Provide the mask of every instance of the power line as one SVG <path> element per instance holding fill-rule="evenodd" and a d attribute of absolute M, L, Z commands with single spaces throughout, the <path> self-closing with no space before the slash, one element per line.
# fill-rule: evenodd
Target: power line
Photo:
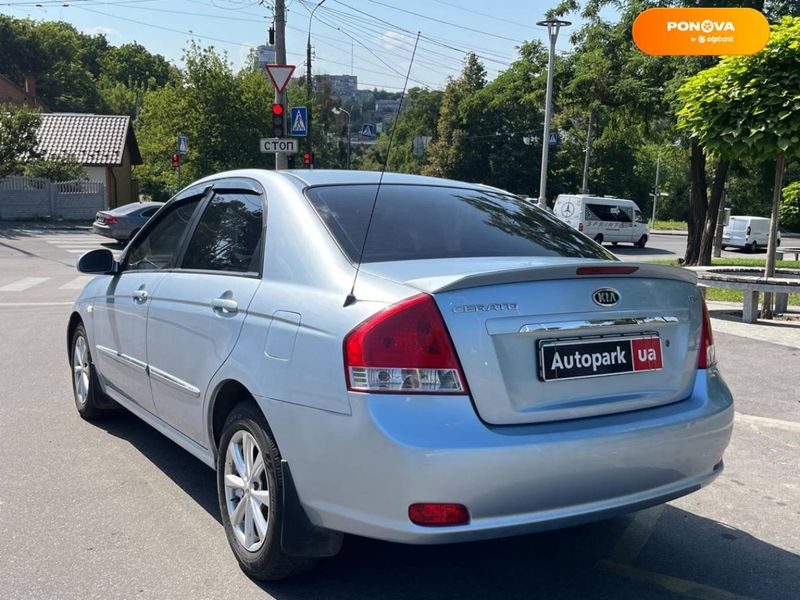
<path fill-rule="evenodd" d="M 444 0 L 433 0 L 434 2 L 466 12 L 477 15 L 497 21 L 512 25 L 519 28 L 523 28 L 530 31 L 530 27 L 522 24 L 518 21 L 514 21 L 509 19 L 505 19 L 497 16 L 490 13 L 486 13 L 467 8 L 455 3 L 448 2 Z"/>
<path fill-rule="evenodd" d="M 478 29 L 465 26 L 442 20 L 426 15 L 387 4 L 378 0 L 367 0 L 370 2 L 379 5 L 401 12 L 405 13 L 456 28 L 492 37 L 521 44 L 524 43 L 523 41 Z"/>

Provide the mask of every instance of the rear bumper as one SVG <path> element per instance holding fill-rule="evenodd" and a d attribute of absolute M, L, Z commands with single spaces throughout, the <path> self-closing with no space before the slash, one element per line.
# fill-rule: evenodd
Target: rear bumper
<path fill-rule="evenodd" d="M 301 501 L 312 523 L 334 530 L 396 542 L 430 544 L 486 539 L 561 527 L 633 511 L 693 492 L 714 479 L 722 471 L 721 455 L 729 443 L 733 420 L 732 396 L 716 370 L 698 372 L 692 395 L 683 401 L 656 408 L 594 418 L 532 425 L 489 427 L 479 420 L 467 397 L 351 395 L 352 415 L 338 415 L 264 399 L 260 399 L 284 456 L 291 465 Z M 433 528 L 416 526 L 407 518 L 408 505 L 417 502 L 455 502 L 467 505 L 472 521 L 464 526 Z"/>
<path fill-rule="evenodd" d="M 101 224 L 94 222 L 92 226 L 92 229 L 95 234 L 98 234 L 107 237 L 112 238 L 116 237 L 112 234 L 110 226 Z"/>

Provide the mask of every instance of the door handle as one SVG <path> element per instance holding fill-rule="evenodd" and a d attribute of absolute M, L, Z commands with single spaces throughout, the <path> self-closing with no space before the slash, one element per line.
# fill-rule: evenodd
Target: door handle
<path fill-rule="evenodd" d="M 138 289 L 133 292 L 132 296 L 135 302 L 140 304 L 146 302 L 149 296 L 149 294 L 143 285 Z"/>
<path fill-rule="evenodd" d="M 221 297 L 211 300 L 211 306 L 215 311 L 219 311 L 225 313 L 234 313 L 238 312 L 238 302 L 233 299 Z"/>

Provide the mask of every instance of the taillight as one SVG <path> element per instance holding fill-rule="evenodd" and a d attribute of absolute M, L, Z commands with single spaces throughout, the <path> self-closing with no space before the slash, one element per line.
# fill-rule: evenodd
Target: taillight
<path fill-rule="evenodd" d="M 448 332 L 433 298 L 427 294 L 419 294 L 387 308 L 361 323 L 347 335 L 344 341 L 344 357 L 348 389 L 352 391 L 387 393 L 439 393 L 462 394 L 466 392 L 466 383 Z"/>
<path fill-rule="evenodd" d="M 578 231 L 583 232 L 584 230 L 584 225 L 581 221 L 578 226 Z"/>
<path fill-rule="evenodd" d="M 715 349 L 709 313 L 704 299 L 701 299 L 703 316 L 701 336 L 698 361 L 698 368 L 702 369 L 706 369 L 715 365 L 716 363 Z"/>
<path fill-rule="evenodd" d="M 751 235 L 751 228 L 752 227 L 748 226 L 746 231 L 746 235 L 749 236 Z"/>
<path fill-rule="evenodd" d="M 469 514 L 467 509 L 463 504 L 447 503 L 417 503 L 409 506 L 408 514 L 411 521 L 417 525 L 426 526 L 443 526 L 465 524 L 469 522 Z"/>
<path fill-rule="evenodd" d="M 592 266 L 590 267 L 578 267 L 576 270 L 576 275 L 586 275 L 590 276 L 605 275 L 627 275 L 636 272 L 639 267 L 637 266 Z"/>
<path fill-rule="evenodd" d="M 116 224 L 118 220 L 116 216 L 108 215 L 104 217 L 106 225 L 107 224 Z"/>

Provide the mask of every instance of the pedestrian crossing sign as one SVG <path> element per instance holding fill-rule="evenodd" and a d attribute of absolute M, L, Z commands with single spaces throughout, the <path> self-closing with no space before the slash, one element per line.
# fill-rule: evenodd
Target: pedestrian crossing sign
<path fill-rule="evenodd" d="M 290 134 L 293 136 L 307 136 L 307 109 L 303 106 L 291 108 Z"/>

